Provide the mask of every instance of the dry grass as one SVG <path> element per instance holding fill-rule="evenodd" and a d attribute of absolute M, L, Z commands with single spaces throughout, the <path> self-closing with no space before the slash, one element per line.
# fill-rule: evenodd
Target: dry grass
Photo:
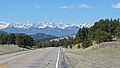
<path fill-rule="evenodd" d="M 66 56 L 71 68 L 120 68 L 120 41 L 116 41 L 118 42 L 111 42 L 103 43 L 97 46 L 93 46 L 83 50 L 83 49 L 76 50 L 72 49 L 64 49 Z"/>
<path fill-rule="evenodd" d="M 0 55 L 11 53 L 21 51 L 23 51 L 23 48 L 19 48 L 17 45 L 0 45 Z"/>

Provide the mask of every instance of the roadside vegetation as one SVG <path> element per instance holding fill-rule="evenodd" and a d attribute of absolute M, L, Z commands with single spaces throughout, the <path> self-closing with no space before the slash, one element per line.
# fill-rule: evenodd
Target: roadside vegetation
<path fill-rule="evenodd" d="M 18 34 L 8 33 L 4 33 L 6 34 L 1 34 L 0 37 L 0 44 L 3 45 L 11 45 L 9 44 L 18 45 L 19 47 L 26 48 L 31 48 L 35 45 L 35 41 L 34 40 L 31 36 L 24 34 Z"/>
<path fill-rule="evenodd" d="M 36 44 L 35 46 L 36 42 L 31 36 L 25 34 L 21 34 L 7 33 L 8 32 L 0 34 L 0 55 L 12 53 L 21 51 L 25 51 L 26 50 L 35 48 Z"/>

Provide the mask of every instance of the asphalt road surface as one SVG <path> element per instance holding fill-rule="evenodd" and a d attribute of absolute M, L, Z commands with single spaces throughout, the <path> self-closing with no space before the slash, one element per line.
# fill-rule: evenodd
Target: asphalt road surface
<path fill-rule="evenodd" d="M 68 68 L 68 65 L 66 61 L 65 57 L 61 48 L 51 47 L 49 48 L 47 48 L 35 50 L 28 52 L 24 54 L 24 53 L 20 55 L 15 56 L 17 55 L 10 57 L 12 58 L 8 57 L 2 59 L 0 56 L 0 68 Z M 6 62 L 1 62 L 1 61 L 5 61 Z"/>

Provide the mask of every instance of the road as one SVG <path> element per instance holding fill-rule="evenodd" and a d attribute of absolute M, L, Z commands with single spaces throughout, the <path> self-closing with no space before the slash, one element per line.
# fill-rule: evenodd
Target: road
<path fill-rule="evenodd" d="M 1 59 L 0 57 L 0 68 L 68 68 L 68 65 L 65 59 L 65 55 L 64 57 L 63 52 L 60 48 L 53 47 L 49 47 L 51 48 L 47 48 L 35 50 L 28 53 L 28 52 L 23 55 L 24 54 L 18 55 L 16 56 L 18 57 L 14 56 L 10 57 L 12 58 L 11 60 L 8 56 L 8 58 L 5 58 Z M 3 63 L 2 64 L 1 60 L 4 61 L 5 60 L 5 62 Z M 6 60 L 7 59 L 9 58 L 9 61 Z"/>

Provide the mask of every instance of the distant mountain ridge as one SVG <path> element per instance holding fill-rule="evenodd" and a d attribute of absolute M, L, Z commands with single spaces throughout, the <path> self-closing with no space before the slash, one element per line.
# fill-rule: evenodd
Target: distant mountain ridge
<path fill-rule="evenodd" d="M 51 39 L 58 38 L 56 36 L 44 34 L 45 33 L 37 33 L 30 36 L 32 37 L 37 41 L 39 41 L 47 39 Z"/>
<path fill-rule="evenodd" d="M 65 25 L 60 22 L 49 23 L 47 22 L 43 22 L 36 24 L 32 24 L 32 23 L 28 21 L 29 22 L 24 23 L 16 24 L 5 22 L 0 22 L 0 30 L 11 33 L 20 33 L 31 34 L 40 33 L 44 33 L 49 35 L 62 36 L 75 34 L 78 30 L 80 28 L 84 26 L 88 26 L 85 24 L 81 25 L 71 24 L 67 24 Z"/>
<path fill-rule="evenodd" d="M 4 34 L 8 32 L 1 31 L 0 29 L 0 34 Z"/>

